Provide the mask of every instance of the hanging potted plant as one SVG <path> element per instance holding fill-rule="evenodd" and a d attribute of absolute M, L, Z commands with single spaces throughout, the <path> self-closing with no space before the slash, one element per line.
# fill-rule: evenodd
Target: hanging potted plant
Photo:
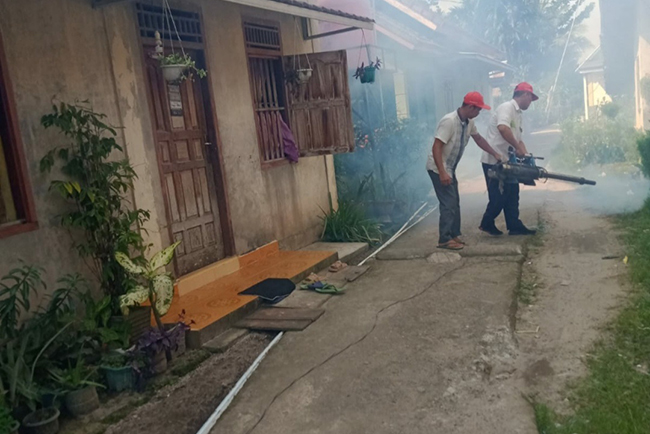
<path fill-rule="evenodd" d="M 371 62 L 367 67 L 363 62 L 357 69 L 354 76 L 355 79 L 359 79 L 361 83 L 374 83 L 376 76 L 376 71 L 382 68 L 381 60 L 378 57 L 375 62 Z"/>
<path fill-rule="evenodd" d="M 285 80 L 289 83 L 296 85 L 302 85 L 308 83 L 311 78 L 313 74 L 313 70 L 311 66 L 309 58 L 307 54 L 305 55 L 307 62 L 307 67 L 303 68 L 300 61 L 300 55 L 295 55 L 293 58 L 293 68 L 285 73 Z"/>
<path fill-rule="evenodd" d="M 168 82 L 179 82 L 188 78 L 192 79 L 195 74 L 202 78 L 203 78 L 208 74 L 205 70 L 196 67 L 196 63 L 189 55 L 185 54 L 173 53 L 159 58 L 160 64 L 163 74 L 164 79 Z"/>

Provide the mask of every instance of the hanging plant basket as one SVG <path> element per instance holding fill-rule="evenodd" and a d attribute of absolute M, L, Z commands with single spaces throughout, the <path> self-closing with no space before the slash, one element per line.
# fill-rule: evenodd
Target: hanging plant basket
<path fill-rule="evenodd" d="M 308 83 L 312 76 L 313 72 L 314 71 L 310 68 L 306 69 L 300 69 L 296 71 L 296 75 L 297 75 L 296 79 L 298 84 L 304 84 Z"/>
<path fill-rule="evenodd" d="M 167 82 L 171 83 L 175 83 L 183 80 L 185 76 L 184 74 L 188 67 L 187 65 L 160 65 L 163 73 L 163 77 Z"/>
<path fill-rule="evenodd" d="M 378 57 L 375 62 L 371 62 L 367 67 L 363 62 L 357 69 L 354 78 L 359 79 L 361 83 L 367 84 L 374 83 L 376 78 L 376 71 L 380 69 L 382 65 L 381 61 Z"/>

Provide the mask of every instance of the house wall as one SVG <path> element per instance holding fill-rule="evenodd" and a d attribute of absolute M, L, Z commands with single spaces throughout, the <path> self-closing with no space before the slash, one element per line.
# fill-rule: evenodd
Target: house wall
<path fill-rule="evenodd" d="M 88 272 L 78 256 L 72 249 L 68 234 L 59 227 L 58 215 L 65 210 L 65 204 L 47 191 L 51 177 L 39 173 L 38 162 L 49 149 L 66 143 L 56 131 L 45 131 L 40 124 L 40 116 L 50 112 L 53 101 L 71 102 L 88 100 L 95 111 L 107 114 L 109 123 L 119 128 L 118 139 L 125 147 L 139 177 L 134 193 L 129 199 L 138 207 L 151 210 L 152 218 L 147 228 L 150 232 L 150 241 L 156 245 L 161 245 L 159 226 L 164 209 L 156 197 L 161 197 L 154 147 L 152 140 L 142 78 L 139 73 L 140 52 L 135 44 L 136 38 L 133 16 L 122 6 L 98 10 L 91 9 L 87 0 L 51 0 L 47 2 L 32 0 L 17 2 L 10 0 L 0 0 L 0 30 L 3 36 L 9 74 L 14 89 L 17 116 L 34 197 L 39 230 L 0 239 L 0 275 L 4 275 L 20 259 L 45 268 L 50 282 L 65 273 L 75 271 Z"/>
<path fill-rule="evenodd" d="M 650 80 L 650 4 L 646 1 L 639 1 L 637 17 L 638 40 L 635 67 L 635 89 L 636 127 L 646 129 L 650 128 L 650 101 L 647 101 L 643 91 L 643 79 Z"/>
<path fill-rule="evenodd" d="M 20 259 L 45 267 L 50 281 L 66 272 L 86 270 L 77 254 L 71 250 L 68 234 L 59 227 L 57 217 L 67 206 L 47 191 L 50 178 L 39 173 L 38 162 L 49 149 L 65 143 L 55 131 L 45 131 L 40 124 L 40 117 L 51 111 L 52 99 L 68 102 L 88 100 L 95 111 L 107 114 L 109 123 L 118 128 L 119 139 L 139 176 L 131 200 L 136 207 L 151 210 L 152 218 L 147 227 L 149 240 L 156 248 L 169 243 L 169 239 L 143 72 L 142 56 L 132 4 L 120 3 L 92 10 L 89 0 L 22 0 L 0 0 L 0 25 L 16 100 L 19 125 L 35 200 L 39 230 L 0 240 L 0 276 L 5 274 Z M 236 243 L 236 253 L 240 254 L 277 239 L 284 248 L 298 248 L 315 241 L 321 232 L 320 209 L 328 209 L 328 195 L 337 203 L 332 156 L 304 158 L 299 163 L 265 170 L 261 169 L 241 23 L 242 14 L 281 21 L 285 54 L 311 51 L 316 47 L 297 38 L 294 18 L 213 0 L 173 2 L 172 7 L 200 8 L 203 12 L 209 75 L 213 89 L 225 169 L 228 196 Z"/>

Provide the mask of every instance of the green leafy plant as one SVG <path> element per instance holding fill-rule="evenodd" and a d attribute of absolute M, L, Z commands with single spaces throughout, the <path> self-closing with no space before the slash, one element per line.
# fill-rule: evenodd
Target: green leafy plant
<path fill-rule="evenodd" d="M 17 429 L 19 425 L 17 421 L 13 417 L 10 409 L 4 405 L 0 405 L 0 433 L 7 433 L 7 434 L 11 433 Z"/>
<path fill-rule="evenodd" d="M 644 135 L 637 140 L 637 145 L 640 156 L 642 168 L 643 172 L 646 177 L 650 178 L 650 132 L 646 132 Z"/>
<path fill-rule="evenodd" d="M 145 249 L 145 244 L 139 228 L 149 219 L 149 212 L 141 209 L 133 209 L 126 198 L 131 192 L 136 174 L 127 159 L 119 157 L 123 150 L 116 140 L 116 130 L 105 123 L 105 115 L 94 112 L 89 107 L 62 103 L 53 107 L 53 112 L 42 117 L 41 122 L 45 128 L 56 128 L 71 142 L 66 146 L 53 149 L 42 158 L 40 166 L 42 172 L 50 172 L 57 161 L 61 162 L 61 172 L 64 177 L 51 182 L 51 189 L 73 205 L 73 210 L 62 215 L 61 222 L 64 227 L 70 230 L 76 250 L 89 266 L 105 294 L 113 296 L 122 295 L 134 286 L 134 281 L 115 260 L 115 252 L 136 252 L 136 263 Z"/>
<path fill-rule="evenodd" d="M 34 410 L 43 391 L 43 380 L 40 376 L 53 361 L 45 355 L 55 350 L 55 343 L 63 334 L 68 332 L 73 324 L 70 315 L 73 310 L 68 296 L 74 288 L 63 286 L 55 291 L 44 309 L 34 309 L 29 302 L 31 298 L 39 295 L 39 290 L 47 289 L 41 277 L 41 270 L 36 267 L 23 265 L 12 270 L 1 279 L 0 294 L 0 366 L 0 399 L 11 409 L 24 404 Z M 59 281 L 71 283 L 75 281 L 71 276 Z"/>
<path fill-rule="evenodd" d="M 116 259 L 121 266 L 129 273 L 143 281 L 143 284 L 135 287 L 124 295 L 120 297 L 120 304 L 123 314 L 127 315 L 130 307 L 138 306 L 146 301 L 150 301 L 158 329 L 164 333 L 164 328 L 161 319 L 168 311 L 171 306 L 173 298 L 173 279 L 171 274 L 164 271 L 164 267 L 170 263 L 173 258 L 174 252 L 180 243 L 180 241 L 157 253 L 144 265 L 138 265 L 125 254 L 120 252 L 116 253 Z"/>
<path fill-rule="evenodd" d="M 199 78 L 203 78 L 207 76 L 207 71 L 203 69 L 196 67 L 196 61 L 186 54 L 173 53 L 166 56 L 160 57 L 160 65 L 164 67 L 165 66 L 180 66 L 184 67 L 186 71 L 181 76 L 181 80 L 184 80 L 188 78 L 192 78 L 195 73 Z M 186 74 L 187 70 L 190 72 Z"/>
<path fill-rule="evenodd" d="M 382 236 L 381 226 L 377 223 L 367 218 L 361 208 L 351 202 L 341 201 L 337 210 L 331 207 L 329 213 L 323 211 L 324 215 L 320 218 L 323 220 L 324 226 L 321 238 L 325 241 L 332 242 L 366 242 L 372 244 L 377 244 L 381 242 Z"/>
<path fill-rule="evenodd" d="M 67 369 L 54 368 L 50 370 L 51 377 L 64 391 L 73 391 L 81 389 L 88 386 L 93 386 L 103 388 L 104 386 L 96 382 L 91 381 L 91 377 L 95 375 L 97 371 L 96 368 L 92 368 L 85 365 L 84 361 L 80 354 L 77 358 L 75 365 L 69 364 Z"/>
<path fill-rule="evenodd" d="M 565 121 L 561 126 L 562 132 L 561 144 L 557 149 L 559 166 L 572 167 L 583 167 L 591 165 L 602 165 L 616 163 L 624 163 L 637 164 L 639 160 L 639 155 L 637 147 L 637 140 L 640 133 L 631 125 L 619 118 L 613 120 L 606 117 L 600 117 L 583 121 L 573 119 Z"/>
<path fill-rule="evenodd" d="M 621 111 L 621 106 L 617 104 L 614 102 L 610 102 L 603 104 L 600 106 L 600 110 L 603 115 L 607 118 L 614 121 Z"/>

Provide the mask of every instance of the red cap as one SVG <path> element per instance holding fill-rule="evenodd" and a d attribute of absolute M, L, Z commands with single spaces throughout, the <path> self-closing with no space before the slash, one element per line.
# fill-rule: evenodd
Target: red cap
<path fill-rule="evenodd" d="M 516 86 L 515 91 L 516 92 L 522 91 L 531 93 L 533 96 L 533 101 L 535 101 L 539 99 L 539 97 L 534 93 L 532 85 L 526 82 L 522 82 Z"/>
<path fill-rule="evenodd" d="M 481 108 L 482 109 L 491 110 L 491 107 L 485 104 L 483 96 L 478 92 L 469 92 L 464 98 L 463 104 L 466 104 Z"/>

